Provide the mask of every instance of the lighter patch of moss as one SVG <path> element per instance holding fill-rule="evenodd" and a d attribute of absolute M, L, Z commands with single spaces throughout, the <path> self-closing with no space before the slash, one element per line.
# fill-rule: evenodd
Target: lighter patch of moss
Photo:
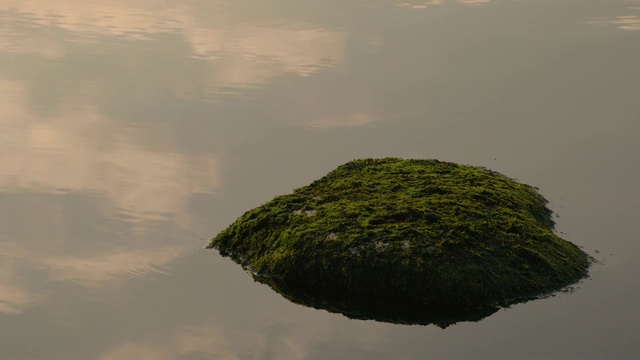
<path fill-rule="evenodd" d="M 373 296 L 429 306 L 503 304 L 548 293 L 573 283 L 586 276 L 590 258 L 576 246 L 558 237 L 553 231 L 552 211 L 546 206 L 547 202 L 535 189 L 488 169 L 432 160 L 410 160 L 386 158 L 355 160 L 344 164 L 317 181 L 247 212 L 214 238 L 209 245 L 260 275 L 287 286 L 325 289 L 355 296 Z"/>

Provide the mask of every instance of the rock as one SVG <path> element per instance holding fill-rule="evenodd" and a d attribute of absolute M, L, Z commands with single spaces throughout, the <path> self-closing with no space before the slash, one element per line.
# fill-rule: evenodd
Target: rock
<path fill-rule="evenodd" d="M 481 309 L 488 314 L 487 307 L 507 306 L 516 302 L 545 295 L 569 285 L 586 276 L 591 258 L 576 246 L 553 233 L 552 212 L 536 189 L 488 169 L 433 160 L 410 160 L 386 158 L 354 160 L 339 167 L 322 178 L 287 195 L 278 196 L 264 205 L 247 212 L 214 238 L 209 245 L 251 270 L 259 281 L 263 281 L 293 300 L 334 311 L 349 314 L 354 301 L 376 300 L 375 310 L 353 311 L 361 318 L 371 317 L 393 322 L 393 317 L 378 314 L 388 304 L 398 307 L 433 309 L 448 308 Z M 435 322 L 432 318 L 407 320 L 407 313 L 397 321 L 407 323 Z M 321 294 L 340 294 L 323 299 Z M 301 288 L 302 293 L 291 294 Z"/>

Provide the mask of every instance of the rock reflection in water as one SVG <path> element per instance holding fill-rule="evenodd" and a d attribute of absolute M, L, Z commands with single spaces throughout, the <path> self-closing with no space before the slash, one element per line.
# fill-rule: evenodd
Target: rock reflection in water
<path fill-rule="evenodd" d="M 328 311 L 334 313 L 339 313 L 351 319 L 370 320 L 399 324 L 414 325 L 435 325 L 443 329 L 458 322 L 477 322 L 493 314 L 499 310 L 499 306 L 486 305 L 463 307 L 432 307 L 422 304 L 408 302 L 390 298 L 380 298 L 373 293 L 367 296 L 356 296 L 340 290 L 289 285 L 270 277 L 260 276 L 253 274 L 254 280 L 267 285 L 291 302 L 314 308 Z"/>

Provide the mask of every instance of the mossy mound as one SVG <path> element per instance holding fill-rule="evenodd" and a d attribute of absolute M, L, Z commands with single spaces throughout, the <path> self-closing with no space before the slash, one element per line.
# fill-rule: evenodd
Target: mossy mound
<path fill-rule="evenodd" d="M 482 168 L 432 160 L 410 160 L 386 158 L 357 160 L 344 164 L 320 179 L 287 195 L 278 196 L 264 205 L 247 212 L 214 238 L 209 245 L 238 262 L 269 283 L 336 293 L 355 298 L 373 298 L 429 307 L 509 304 L 519 300 L 543 295 L 573 283 L 585 276 L 590 262 L 588 256 L 576 246 L 556 236 L 552 230 L 554 225 L 547 202 L 533 187 L 519 183 L 499 173 Z"/>

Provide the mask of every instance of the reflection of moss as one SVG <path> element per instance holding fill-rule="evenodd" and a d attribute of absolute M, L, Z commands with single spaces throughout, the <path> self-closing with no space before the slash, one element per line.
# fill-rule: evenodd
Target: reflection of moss
<path fill-rule="evenodd" d="M 356 297 L 394 299 L 433 307 L 489 305 L 510 303 L 516 300 L 544 294 L 570 284 L 585 276 L 589 265 L 589 257 L 574 245 L 556 236 L 552 231 L 554 224 L 544 198 L 533 188 L 486 169 L 433 160 L 407 160 L 388 158 L 357 160 L 344 164 L 324 177 L 287 195 L 278 196 L 266 204 L 247 212 L 213 239 L 209 246 L 231 257 L 262 277 L 267 276 L 288 287 L 329 289 Z"/>
<path fill-rule="evenodd" d="M 292 286 L 274 278 L 254 275 L 256 281 L 266 284 L 290 301 L 306 306 L 342 314 L 353 319 L 382 321 L 392 323 L 412 325 L 426 325 L 433 324 L 443 328 L 459 322 L 479 321 L 486 317 L 491 315 L 499 310 L 498 306 L 492 305 L 456 306 L 429 306 L 400 298 L 353 294 L 336 289 L 295 285 Z"/>

